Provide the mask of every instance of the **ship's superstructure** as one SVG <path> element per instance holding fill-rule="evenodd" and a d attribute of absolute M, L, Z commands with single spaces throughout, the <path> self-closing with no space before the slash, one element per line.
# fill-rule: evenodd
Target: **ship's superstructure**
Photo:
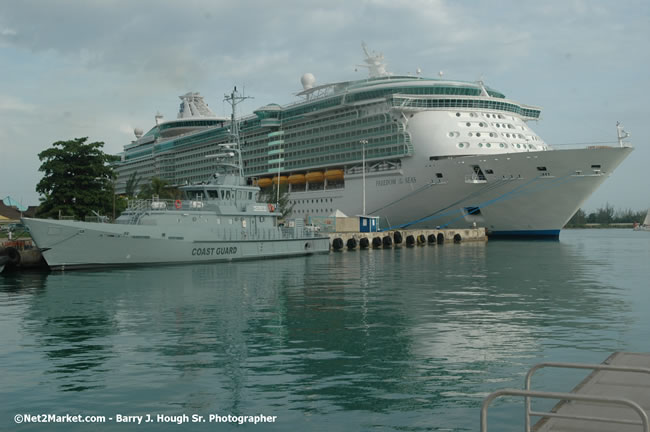
<path fill-rule="evenodd" d="M 287 105 L 267 104 L 240 121 L 244 175 L 264 189 L 278 183 L 288 185 L 295 217 L 326 216 L 338 210 L 348 214 L 359 214 L 363 211 L 362 195 L 368 214 L 380 216 L 382 227 L 404 225 L 461 227 L 481 223 L 493 234 L 556 235 L 577 208 L 632 150 L 627 146 L 570 150 L 553 150 L 527 124 L 540 118 L 541 109 L 511 100 L 482 82 L 465 82 L 436 78 L 391 75 L 386 71 L 382 55 L 372 54 L 364 47 L 369 78 L 361 80 L 317 85 L 312 74 L 303 75 L 299 102 Z M 177 122 L 159 122 L 146 134 L 127 146 L 118 165 L 118 193 L 134 171 L 146 181 L 155 175 L 177 185 L 200 180 L 210 173 L 210 161 L 204 157 L 231 140 L 231 120 L 208 117 L 200 113 L 183 118 L 182 122 L 203 122 L 194 129 L 182 129 Z"/>

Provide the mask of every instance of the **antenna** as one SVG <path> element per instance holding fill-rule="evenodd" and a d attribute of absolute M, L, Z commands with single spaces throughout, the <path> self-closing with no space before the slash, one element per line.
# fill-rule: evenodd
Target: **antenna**
<path fill-rule="evenodd" d="M 626 143 L 625 144 L 624 139 L 629 137 L 630 135 L 629 133 L 624 130 L 622 125 L 618 120 L 616 126 L 617 127 L 617 131 L 618 141 L 620 147 L 624 147 Z"/>
<path fill-rule="evenodd" d="M 242 156 L 241 153 L 241 146 L 239 134 L 239 130 L 238 123 L 236 119 L 236 106 L 240 103 L 247 99 L 252 99 L 252 97 L 248 97 L 243 95 L 239 95 L 239 94 L 235 85 L 234 88 L 230 95 L 224 95 L 224 101 L 229 103 L 232 107 L 231 122 L 231 129 L 230 134 L 235 138 L 235 142 L 237 146 L 238 161 L 240 177 L 244 177 Z"/>

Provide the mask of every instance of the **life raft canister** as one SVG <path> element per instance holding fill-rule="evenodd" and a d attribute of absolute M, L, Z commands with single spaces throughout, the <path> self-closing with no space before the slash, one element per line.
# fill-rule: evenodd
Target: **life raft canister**
<path fill-rule="evenodd" d="M 268 204 L 268 208 L 269 212 L 274 212 L 275 210 L 275 206 L 272 204 Z"/>

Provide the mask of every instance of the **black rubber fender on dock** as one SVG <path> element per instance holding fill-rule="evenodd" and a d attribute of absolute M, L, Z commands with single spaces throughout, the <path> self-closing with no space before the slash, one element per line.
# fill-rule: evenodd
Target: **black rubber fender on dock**
<path fill-rule="evenodd" d="M 6 255 L 9 259 L 9 260 L 8 264 L 12 266 L 17 266 L 19 265 L 21 261 L 21 257 L 20 253 L 16 248 L 12 247 L 8 247 L 4 249 L 5 256 Z"/>
<path fill-rule="evenodd" d="M 401 244 L 403 239 L 402 233 L 399 231 L 395 231 L 393 235 L 393 239 L 395 244 Z"/>
<path fill-rule="evenodd" d="M 392 238 L 389 236 L 385 236 L 384 238 L 383 236 L 382 243 L 384 248 L 388 248 L 392 247 Z"/>
<path fill-rule="evenodd" d="M 369 246 L 369 239 L 366 237 L 362 237 L 359 241 L 359 245 L 361 249 L 367 249 Z"/>
<path fill-rule="evenodd" d="M 444 244 L 445 239 L 443 234 L 442 233 L 438 233 L 436 239 L 438 244 Z"/>
<path fill-rule="evenodd" d="M 424 234 L 421 234 L 417 236 L 417 243 L 420 245 L 426 244 L 426 238 Z"/>
<path fill-rule="evenodd" d="M 340 238 L 335 238 L 332 242 L 332 248 L 335 250 L 339 250 L 343 248 L 344 244 L 342 239 Z"/>
<path fill-rule="evenodd" d="M 372 244 L 373 248 L 377 248 L 381 247 L 382 243 L 382 239 L 379 237 L 374 237 L 372 240 Z"/>
<path fill-rule="evenodd" d="M 415 242 L 415 237 L 412 235 L 408 235 L 406 238 L 406 245 L 411 247 L 414 246 Z"/>
<path fill-rule="evenodd" d="M 436 238 L 435 234 L 429 234 L 427 238 L 429 244 L 435 244 L 436 242 Z"/>
<path fill-rule="evenodd" d="M 348 250 L 352 250 L 356 249 L 357 245 L 357 240 L 354 238 L 349 238 L 346 243 Z"/>
<path fill-rule="evenodd" d="M 457 233 L 457 234 L 454 235 L 453 239 L 454 243 L 461 243 L 462 239 L 461 235 Z"/>

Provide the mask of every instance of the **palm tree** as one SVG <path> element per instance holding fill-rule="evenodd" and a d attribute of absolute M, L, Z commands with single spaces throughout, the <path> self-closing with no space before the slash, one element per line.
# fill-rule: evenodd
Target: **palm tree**
<path fill-rule="evenodd" d="M 180 191 L 175 187 L 170 186 L 168 181 L 161 179 L 157 177 L 153 177 L 150 184 L 147 184 L 143 186 L 138 195 L 139 198 L 145 199 L 149 199 L 153 196 L 157 195 L 161 199 L 175 199 L 180 197 Z"/>

